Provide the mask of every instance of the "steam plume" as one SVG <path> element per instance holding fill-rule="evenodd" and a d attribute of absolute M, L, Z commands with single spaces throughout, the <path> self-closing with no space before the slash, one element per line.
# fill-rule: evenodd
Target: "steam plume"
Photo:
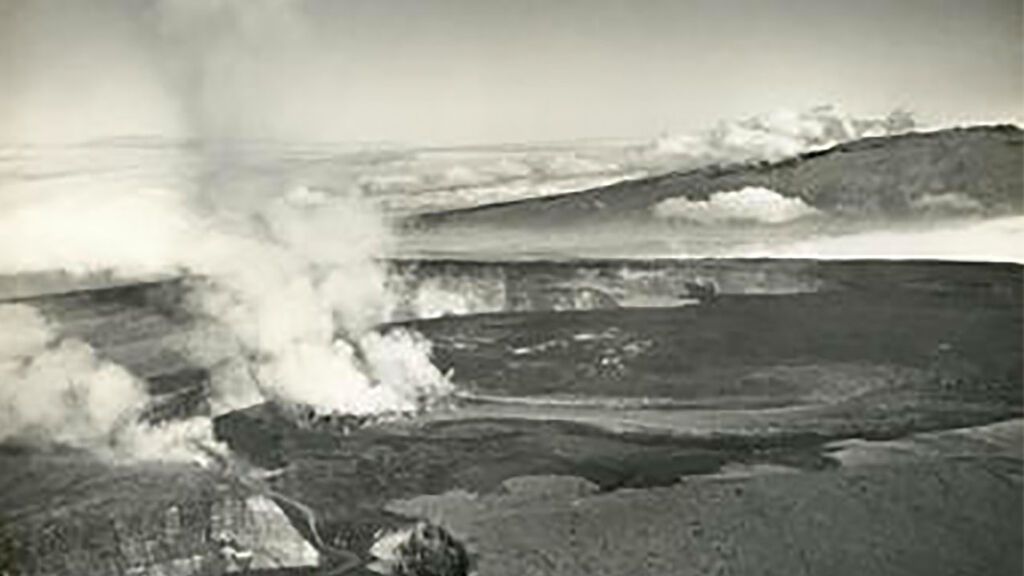
<path fill-rule="evenodd" d="M 199 419 L 153 426 L 140 422 L 139 418 L 149 399 L 144 385 L 124 368 L 98 357 L 87 343 L 71 338 L 61 338 L 56 329 L 33 308 L 22 304 L 0 305 L 0 403 L 0 441 L 15 438 L 35 442 L 53 442 L 91 450 L 107 457 L 188 460 L 194 457 L 189 443 L 200 442 L 215 447 L 208 421 Z"/>
<path fill-rule="evenodd" d="M 238 353 L 214 372 L 214 394 L 221 410 L 263 399 L 302 403 L 324 411 L 358 413 L 410 410 L 450 386 L 429 361 L 429 342 L 409 331 L 374 332 L 375 325 L 389 318 L 390 302 L 376 259 L 387 249 L 390 232 L 379 212 L 346 189 L 320 190 L 255 187 L 230 177 L 208 178 L 209 174 L 228 174 L 253 140 L 322 140 L 328 102 L 335 87 L 320 62 L 309 62 L 311 54 L 332 54 L 307 44 L 323 40 L 310 33 L 300 3 L 276 0 L 232 1 L 165 0 L 150 4 L 102 2 L 97 14 L 45 0 L 13 10 L 23 37 L 12 40 L 16 45 L 45 45 L 61 58 L 89 61 L 75 51 L 91 52 L 118 73 L 125 94 L 140 94 L 130 108 L 149 111 L 154 122 L 138 122 L 135 126 L 198 139 L 201 161 L 173 182 L 59 181 L 42 195 L 28 182 L 5 183 L 0 214 L 0 273 L 63 270 L 78 274 L 105 271 L 128 277 L 187 274 L 196 278 L 193 309 L 228 331 Z M 35 336 L 0 342 L 4 365 L 0 407 L 10 424 L 3 437 L 31 430 L 54 441 L 88 447 L 110 444 L 110 438 L 139 454 L 156 452 L 155 446 L 182 444 L 184 429 L 130 427 L 148 400 L 143 386 L 123 368 L 97 358 L 85 343 L 59 338 L 60 330 L 20 307 L 6 312 L 8 327 Z M 132 131 L 117 123 L 119 92 L 109 91 L 88 102 L 95 115 L 61 123 L 75 108 L 70 101 L 49 102 L 57 118 L 36 114 L 32 123 L 15 126 L 14 139 L 76 140 L 109 130 Z M 59 68 L 49 77 L 21 69 L 24 94 L 6 97 L 30 109 L 45 96 L 65 92 L 67 82 Z M 49 52 L 37 54 L 40 63 L 53 61 Z M 35 387 L 46 393 L 34 396 L 25 392 Z M 73 31 L 71 41 L 61 40 L 66 30 Z"/>

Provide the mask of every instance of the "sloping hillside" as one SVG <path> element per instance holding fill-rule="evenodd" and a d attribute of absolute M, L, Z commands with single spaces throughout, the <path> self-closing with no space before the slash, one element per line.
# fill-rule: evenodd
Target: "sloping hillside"
<path fill-rule="evenodd" d="M 629 181 L 581 192 L 423 215 L 409 221 L 410 226 L 433 227 L 441 225 L 506 225 L 531 227 L 572 222 L 647 218 L 658 203 L 671 198 L 706 200 L 714 193 L 739 190 L 745 187 L 766 187 L 786 197 L 798 198 L 812 207 L 827 212 L 870 216 L 905 217 L 946 204 L 968 204 L 970 209 L 988 214 L 1020 213 L 1024 204 L 1024 131 L 1011 125 L 946 129 L 934 132 L 861 139 L 779 162 L 717 166 Z"/>

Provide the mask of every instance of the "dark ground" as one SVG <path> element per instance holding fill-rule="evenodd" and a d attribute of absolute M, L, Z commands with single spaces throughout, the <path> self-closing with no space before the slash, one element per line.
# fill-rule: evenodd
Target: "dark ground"
<path fill-rule="evenodd" d="M 1021 416 L 1021 304 L 1013 285 L 1006 291 L 841 291 L 799 295 L 722 297 L 702 305 L 677 308 L 490 315 L 424 321 L 413 324 L 433 341 L 439 366 L 454 369 L 454 381 L 471 394 L 460 407 L 425 418 L 345 432 L 338 428 L 301 429 L 266 406 L 218 419 L 218 432 L 240 453 L 265 466 L 285 468 L 276 485 L 322 511 L 326 528 L 338 544 L 363 549 L 373 531 L 398 521 L 383 510 L 388 502 L 415 494 L 442 494 L 460 490 L 482 495 L 501 493 L 504 480 L 526 476 L 568 476 L 587 480 L 596 494 L 675 485 L 682 477 L 708 477 L 737 467 L 811 473 L 826 491 L 849 491 L 849 474 L 864 475 L 879 499 L 895 498 L 916 475 L 968 475 L 970 464 L 950 473 L 942 459 L 908 468 L 847 472 L 832 453 L 833 442 L 847 438 L 892 439 L 927 431 L 977 426 Z M 1021 515 L 1008 507 L 1003 518 L 986 519 L 1005 528 Z M 625 420 L 643 423 L 642 430 L 622 432 Z M 841 508 L 865 497 L 843 495 Z M 871 528 L 860 523 L 844 539 Z M 665 400 L 646 408 L 634 400 Z M 761 496 L 739 499 L 753 507 Z M 999 507 L 986 499 L 987 515 Z"/>
<path fill-rule="evenodd" d="M 329 545 L 365 552 L 376 530 L 427 516 L 447 526 L 472 545 L 482 574 L 1020 574 L 1021 564 L 1022 299 L 1020 266 L 917 265 L 913 274 L 899 264 L 836 263 L 823 292 L 779 295 L 723 295 L 695 306 L 477 315 L 412 323 L 434 342 L 437 364 L 452 369 L 464 396 L 452 406 L 427 415 L 350 429 L 339 422 L 310 426 L 267 404 L 217 418 L 215 431 L 243 459 L 280 472 L 269 480 L 274 489 L 317 510 L 320 533 Z M 193 325 L 174 284 L 66 296 L 35 303 L 72 333 L 149 379 L 155 392 L 173 395 L 183 413 L 204 392 L 204 369 L 177 352 Z M 12 526 L 25 520 L 86 528 L 98 509 L 105 517 L 133 504 L 117 499 L 133 494 L 157 508 L 180 491 L 209 491 L 207 478 L 147 467 L 110 470 L 73 455 L 41 456 L 8 446 L 0 470 L 5 522 Z M 299 531 L 309 529 L 286 505 Z"/>

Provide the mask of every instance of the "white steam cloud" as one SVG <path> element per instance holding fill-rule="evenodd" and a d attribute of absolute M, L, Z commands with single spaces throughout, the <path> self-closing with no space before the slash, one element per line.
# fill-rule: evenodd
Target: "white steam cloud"
<path fill-rule="evenodd" d="M 139 420 L 149 401 L 145 385 L 121 366 L 100 358 L 88 344 L 73 338 L 61 338 L 58 330 L 32 307 L 20 304 L 0 304 L 0 441 L 16 438 L 28 441 L 53 442 L 91 450 L 107 457 L 173 460 L 188 460 L 195 457 L 190 445 L 195 441 L 214 448 L 208 420 L 198 419 L 152 426 Z"/>
<path fill-rule="evenodd" d="M 746 187 L 739 190 L 713 193 L 707 200 L 691 200 L 685 197 L 671 198 L 660 202 L 652 208 L 656 216 L 666 219 L 678 219 L 703 224 L 715 224 L 729 222 L 752 222 L 768 224 L 779 224 L 816 214 L 818 211 L 798 198 L 784 196 L 772 190 L 761 187 Z"/>
<path fill-rule="evenodd" d="M 383 251 L 387 233 L 369 207 L 354 197 L 322 197 L 301 190 L 273 203 L 260 215 L 261 239 L 219 235 L 207 239 L 201 258 L 187 267 L 213 280 L 214 286 L 203 292 L 202 308 L 211 316 L 226 322 L 253 359 L 257 383 L 264 394 L 330 411 L 358 413 L 413 410 L 430 398 L 445 393 L 450 385 L 429 361 L 429 343 L 411 333 L 395 329 L 383 335 L 372 330 L 375 325 L 388 319 L 392 305 L 385 284 L 385 275 L 374 258 Z"/>
<path fill-rule="evenodd" d="M 342 113 L 336 108 L 345 88 L 339 69 L 343 68 L 345 55 L 333 45 L 331 36 L 317 29 L 302 2 L 292 0 L 158 0 L 144 24 L 155 29 L 157 57 L 166 73 L 164 79 L 181 107 L 190 134 L 210 139 L 337 140 L 344 128 L 335 121 Z"/>
<path fill-rule="evenodd" d="M 59 441 L 77 441 L 90 442 L 109 435 L 144 405 L 147 395 L 144 387 L 129 373 L 118 365 L 96 359 L 91 347 L 79 340 L 60 340 L 53 330 L 36 310 L 26 305 L 0 305 L 0 378 L 5 384 L 0 390 L 0 408 L 4 417 L 0 420 L 0 439 L 18 431 L 43 430 Z"/>
<path fill-rule="evenodd" d="M 195 309 L 229 327 L 245 354 L 263 394 L 328 410 L 359 413 L 414 409 L 427 397 L 443 393 L 449 385 L 427 359 L 429 344 L 420 337 L 396 330 L 381 336 L 372 329 L 390 317 L 391 303 L 377 258 L 386 248 L 389 233 L 378 213 L 356 196 L 329 196 L 299 188 L 245 218 L 203 214 L 190 207 L 180 195 L 166 191 L 148 190 L 78 196 L 61 195 L 0 213 L 0 270 L 10 273 L 60 269 L 81 274 L 110 270 L 127 276 L 188 273 L 204 278 Z"/>
<path fill-rule="evenodd" d="M 389 318 L 391 303 L 377 259 L 387 248 L 391 234 L 381 214 L 356 194 L 308 189 L 300 185 L 285 194 L 210 174 L 231 174 L 246 145 L 258 140 L 312 140 L 339 136 L 329 120 L 336 80 L 316 58 L 335 52 L 312 44 L 326 40 L 311 31 L 301 3 L 281 0 L 224 1 L 166 0 L 153 3 L 97 2 L 97 6 L 42 0 L 19 3 L 7 11 L 15 22 L 3 28 L 5 47 L 25 55 L 26 65 L 14 66 L 16 92 L 3 95 L 0 106 L 24 120 L 2 127 L 5 140 L 65 142 L 112 134 L 160 133 L 195 138 L 201 159 L 168 181 L 147 181 L 148 167 L 138 177 L 112 183 L 100 178 L 50 178 L 41 190 L 31 178 L 0 180 L 0 275 L 60 270 L 80 275 L 104 271 L 127 277 L 186 274 L 196 277 L 193 309 L 224 329 L 235 356 L 215 366 L 213 395 L 221 411 L 263 399 L 304 404 L 324 412 L 369 413 L 414 410 L 451 387 L 430 361 L 428 341 L 403 329 L 378 333 L 374 327 Z M 116 445 L 140 457 L 174 451 L 193 433 L 208 428 L 208 421 L 181 426 L 147 427 L 133 424 L 149 400 L 144 387 L 126 370 L 97 357 L 85 343 L 59 338 L 60 328 L 47 325 L 35 313 L 19 308 L 7 311 L 3 330 L 27 335 L 1 340 L 3 365 L 0 398 L 4 437 L 29 433 L 61 443 L 87 447 Z M 212 343 L 197 334 L 195 355 L 211 354 Z"/>
<path fill-rule="evenodd" d="M 375 332 L 375 326 L 389 319 L 392 306 L 376 257 L 385 249 L 389 233 L 378 214 L 358 197 L 297 190 L 244 217 L 201 212 L 179 194 L 155 189 L 74 195 L 62 194 L 0 212 L 0 270 L 7 274 L 62 269 L 79 275 L 109 270 L 126 277 L 183 273 L 196 276 L 193 309 L 224 328 L 233 343 L 232 358 L 214 370 L 213 392 L 220 411 L 267 399 L 307 405 L 323 412 L 372 413 L 416 410 L 451 387 L 429 360 L 430 344 L 417 334 L 402 330 Z M 92 447 L 112 444 L 135 453 L 159 455 L 183 437 L 180 429 L 163 428 L 161 435 L 129 425 L 148 401 L 144 386 L 125 370 L 109 362 L 100 362 L 84 342 L 59 340 L 54 329 L 29 310 L 19 306 L 4 311 L 0 348 L 5 365 L 0 380 L 0 407 L 11 433 L 31 430 L 61 443 Z M 196 348 L 210 344 L 197 333 Z M 160 451 L 151 446 L 169 444 Z"/>

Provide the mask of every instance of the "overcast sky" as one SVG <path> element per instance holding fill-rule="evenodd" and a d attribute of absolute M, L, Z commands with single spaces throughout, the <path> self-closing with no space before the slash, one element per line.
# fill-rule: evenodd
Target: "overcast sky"
<path fill-rule="evenodd" d="M 855 114 L 882 114 L 901 105 L 936 123 L 1024 118 L 1024 26 L 1021 0 L 515 0 L 338 0 L 99 0 L 75 2 L 51 0 L 0 0 L 0 135 L 5 139 L 49 140 L 132 133 L 441 144 L 607 137 L 642 137 L 709 126 L 719 119 L 833 103 Z"/>

